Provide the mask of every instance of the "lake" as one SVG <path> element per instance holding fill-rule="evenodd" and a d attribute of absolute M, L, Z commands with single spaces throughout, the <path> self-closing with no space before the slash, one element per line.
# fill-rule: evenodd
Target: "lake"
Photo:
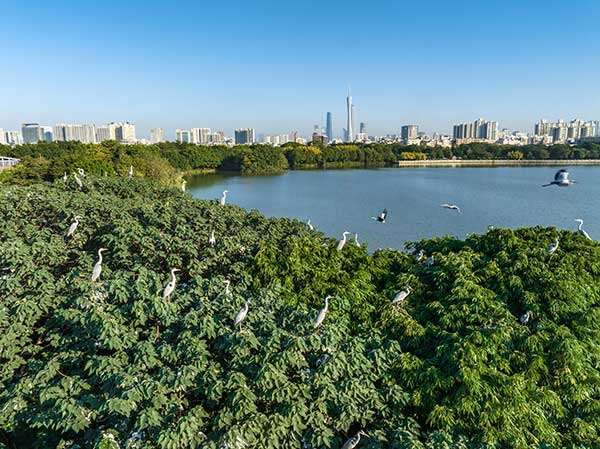
<path fill-rule="evenodd" d="M 401 250 L 406 242 L 447 235 L 463 238 L 470 233 L 485 233 L 489 226 L 514 228 L 541 225 L 573 230 L 577 229 L 576 217 L 584 219 L 584 227 L 594 239 L 600 235 L 600 166 L 579 166 L 570 169 L 570 176 L 579 183 L 568 187 L 551 186 L 542 189 L 541 185 L 551 181 L 558 167 L 403 168 L 363 169 L 317 171 L 289 171 L 280 175 L 260 176 L 204 175 L 189 179 L 188 190 L 194 197 L 205 199 L 220 198 L 222 190 L 229 190 L 227 201 L 247 209 L 256 209 L 267 216 L 290 217 L 305 221 L 310 218 L 315 228 L 338 239 L 345 230 L 358 233 L 360 242 L 366 242 L 370 250 L 388 247 Z M 389 211 L 387 223 L 382 224 L 369 218 L 380 214 L 384 207 Z M 454 203 L 462 209 L 463 214 L 440 207 L 442 203 Z"/>

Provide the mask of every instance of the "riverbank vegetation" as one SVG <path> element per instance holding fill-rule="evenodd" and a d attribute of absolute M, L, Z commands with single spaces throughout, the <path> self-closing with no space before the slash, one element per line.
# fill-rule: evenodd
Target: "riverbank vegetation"
<path fill-rule="evenodd" d="M 37 448 L 340 448 L 347 438 L 364 429 L 371 437 L 361 439 L 360 448 L 507 448 L 600 448 L 600 246 L 575 233 L 548 228 L 511 230 L 495 229 L 462 241 L 447 237 L 415 242 L 409 248 L 426 252 L 421 262 L 409 253 L 384 250 L 369 254 L 366 247 L 349 244 L 337 252 L 337 242 L 293 219 L 270 219 L 234 206 L 196 200 L 178 190 L 139 179 L 86 177 L 81 188 L 72 180 L 3 187 L 0 203 L 0 449 Z M 84 168 L 119 172 L 141 155 L 124 153 L 119 166 L 99 159 Z M 106 248 L 99 281 L 89 280 L 100 247 Z M 330 294 L 329 310 L 318 330 L 312 324 Z M 162 297 L 173 268 L 179 269 L 173 294 Z M 411 294 L 398 305 L 390 304 L 396 293 L 411 286 Z M 559 236 L 560 248 L 551 256 L 544 249 Z M 247 304 L 247 318 L 236 327 L 234 317 Z M 77 215 L 80 223 L 70 238 L 65 234 Z M 422 263 L 428 256 L 434 256 L 432 265 Z M 532 311 L 525 323 L 519 317 Z"/>
<path fill-rule="evenodd" d="M 394 166 L 400 160 L 447 159 L 455 158 L 480 160 L 503 159 L 543 160 L 548 159 L 600 159 L 600 143 L 587 143 L 574 147 L 563 145 L 544 146 L 536 145 L 514 147 L 480 143 L 462 145 L 451 148 L 414 146 L 406 146 L 399 144 L 338 144 L 323 147 L 290 143 L 275 148 L 269 145 L 207 146 L 166 142 L 154 145 L 123 145 L 113 141 L 96 144 L 83 144 L 79 142 L 44 142 L 11 147 L 0 145 L 0 155 L 19 158 L 22 162 L 14 169 L 0 174 L 0 180 L 24 183 L 42 180 L 50 181 L 62 176 L 64 172 L 71 173 L 77 168 L 82 168 L 89 174 L 110 176 L 127 174 L 130 166 L 134 167 L 134 176 L 151 178 L 165 184 L 178 183 L 182 174 L 206 171 L 225 171 L 246 174 L 258 174 L 277 173 L 290 169 L 356 168 Z"/>

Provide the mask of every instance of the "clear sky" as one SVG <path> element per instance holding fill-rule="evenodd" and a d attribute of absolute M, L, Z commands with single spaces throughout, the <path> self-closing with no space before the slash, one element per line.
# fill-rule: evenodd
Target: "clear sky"
<path fill-rule="evenodd" d="M 150 127 L 163 127 L 168 138 L 173 136 L 175 128 L 206 127 L 224 130 L 229 136 L 235 127 L 254 127 L 258 133 L 309 132 L 314 124 L 324 125 L 326 111 L 332 111 L 336 135 L 340 135 L 345 119 L 344 105 L 347 85 L 351 84 L 359 121 L 365 121 L 370 134 L 396 133 L 403 123 L 418 123 L 424 131 L 450 132 L 452 124 L 482 118 L 497 120 L 501 127 L 531 131 L 535 120 L 563 118 L 600 119 L 600 4 L 597 0 L 409 1 L 354 0 L 286 1 L 145 1 L 3 0 L 0 6 L 0 128 L 17 129 L 22 122 L 33 121 L 48 125 L 59 123 L 104 123 L 110 121 L 133 121 L 138 127 L 138 135 L 147 135 Z"/>

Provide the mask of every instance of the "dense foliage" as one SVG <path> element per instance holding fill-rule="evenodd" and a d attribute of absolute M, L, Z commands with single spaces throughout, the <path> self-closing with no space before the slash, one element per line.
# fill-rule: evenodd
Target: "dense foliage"
<path fill-rule="evenodd" d="M 461 241 L 442 237 L 410 245 L 435 257 L 432 267 L 416 260 L 412 254 L 387 250 L 370 255 L 365 248 L 349 244 L 339 253 L 334 241 L 294 220 L 273 219 L 214 201 L 197 201 L 176 189 L 166 189 L 137 179 L 86 178 L 80 190 L 73 181 L 2 188 L 0 199 L 0 448 L 338 448 L 361 428 L 370 434 L 359 443 L 363 448 L 599 448 L 600 444 L 600 247 L 577 234 L 548 228 L 493 230 Z M 317 331 L 311 326 L 327 295 L 333 295 L 325 322 Z M 92 284 L 90 277 L 99 247 L 106 247 L 100 280 Z M 180 268 L 174 293 L 165 300 L 162 294 L 172 268 Z M 410 285 L 412 294 L 398 307 L 389 303 L 396 293 Z M 247 300 L 250 308 L 245 322 L 234 328 L 233 318 Z M 561 247 L 551 256 L 543 249 L 559 235 Z M 76 214 L 82 218 L 71 238 L 65 235 Z M 526 326 L 518 321 L 525 311 L 534 312 Z M 216 245 L 209 245 L 210 231 L 215 230 Z M 227 295 L 224 280 L 232 281 Z"/>
<path fill-rule="evenodd" d="M 267 145 L 235 146 L 231 148 L 224 146 L 205 146 L 167 142 L 155 145 L 122 145 L 113 141 L 100 144 L 84 144 L 77 142 L 43 142 L 18 146 L 13 148 L 0 145 L 0 155 L 23 159 L 16 169 L 1 174 L 0 179 L 9 177 L 11 182 L 24 183 L 42 180 L 51 181 L 78 168 L 95 175 L 125 175 L 133 164 L 135 176 L 148 177 L 165 184 L 179 183 L 181 173 L 210 170 L 231 171 L 246 174 L 276 173 L 289 169 L 356 167 L 377 167 L 394 165 L 400 160 L 457 158 L 468 159 L 600 159 L 600 143 L 587 143 L 574 147 L 563 145 L 544 146 L 534 145 L 515 147 L 481 143 L 465 144 L 453 148 L 410 146 L 398 144 L 339 144 L 322 147 L 289 143 L 277 148 Z"/>

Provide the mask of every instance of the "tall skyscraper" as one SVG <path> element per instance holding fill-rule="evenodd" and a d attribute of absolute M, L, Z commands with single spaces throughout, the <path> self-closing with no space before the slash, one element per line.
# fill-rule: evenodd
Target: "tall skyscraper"
<path fill-rule="evenodd" d="M 475 141 L 484 141 L 495 142 L 498 138 L 498 122 L 486 120 L 478 119 L 472 123 L 465 123 L 453 126 L 453 139 L 459 143 L 465 143 Z"/>
<path fill-rule="evenodd" d="M 17 131 L 7 131 L 5 132 L 7 144 L 12 146 L 19 145 L 23 144 L 23 140 L 21 132 Z"/>
<path fill-rule="evenodd" d="M 152 128 L 150 131 L 150 142 L 153 144 L 160 143 L 164 141 L 163 132 L 163 128 Z"/>
<path fill-rule="evenodd" d="M 121 142 L 132 143 L 136 141 L 136 134 L 135 125 L 131 123 L 127 122 L 122 123 L 111 123 L 109 126 L 113 125 L 115 134 L 115 139 Z"/>
<path fill-rule="evenodd" d="M 88 125 L 58 124 L 54 126 L 54 140 L 59 142 L 70 141 L 78 141 L 84 143 L 97 143 L 96 134 L 96 129 L 94 125 Z"/>
<path fill-rule="evenodd" d="M 204 145 L 210 143 L 210 139 L 211 129 L 209 128 L 192 128 L 191 133 L 192 143 Z"/>
<path fill-rule="evenodd" d="M 418 137 L 419 128 L 418 125 L 403 125 L 401 128 L 401 138 L 404 140 L 414 139 Z"/>
<path fill-rule="evenodd" d="M 95 133 L 96 131 L 96 142 L 99 143 L 110 140 L 115 140 L 114 129 L 107 125 L 102 125 L 104 126 L 96 126 Z M 111 130 L 113 131 L 112 136 L 111 134 Z"/>
<path fill-rule="evenodd" d="M 180 143 L 191 143 L 191 134 L 189 130 L 177 129 L 176 130 L 176 141 Z"/>
<path fill-rule="evenodd" d="M 0 143 L 1 145 L 5 145 L 8 143 L 5 131 L 1 128 L 0 129 Z"/>
<path fill-rule="evenodd" d="M 332 141 L 333 139 L 333 133 L 332 118 L 332 114 L 331 112 L 327 112 L 326 119 L 326 133 L 328 141 Z"/>
<path fill-rule="evenodd" d="M 210 143 L 216 145 L 222 144 L 225 143 L 225 137 L 223 132 L 221 131 L 216 131 L 216 132 L 210 134 Z"/>
<path fill-rule="evenodd" d="M 360 122 L 359 128 L 359 132 L 362 134 L 366 134 L 367 133 L 366 124 L 364 122 Z"/>
<path fill-rule="evenodd" d="M 22 135 L 24 143 L 29 144 L 35 144 L 44 139 L 43 132 L 43 128 L 37 123 L 24 123 L 21 128 L 22 132 Z"/>
<path fill-rule="evenodd" d="M 252 128 L 241 128 L 235 130 L 235 145 L 251 144 L 255 142 L 255 130 Z"/>
<path fill-rule="evenodd" d="M 353 116 L 354 110 L 350 88 L 348 89 L 347 104 L 347 126 L 345 130 L 345 141 L 350 142 L 354 140 L 354 133 L 353 126 L 354 120 Z"/>

